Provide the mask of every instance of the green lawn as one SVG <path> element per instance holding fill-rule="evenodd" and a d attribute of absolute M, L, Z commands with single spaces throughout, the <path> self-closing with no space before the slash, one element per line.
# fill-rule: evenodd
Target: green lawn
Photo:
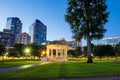
<path fill-rule="evenodd" d="M 120 76 L 120 61 L 115 62 L 111 61 L 109 62 L 95 62 L 91 64 L 83 62 L 55 62 L 47 64 L 42 65 L 35 67 L 33 67 L 25 69 L 13 71 L 4 73 L 0 73 L 0 78 L 35 78 L 33 79 L 38 78 L 74 78 L 89 77 L 94 77 L 109 76 Z"/>
<path fill-rule="evenodd" d="M 22 60 L 18 59 L 15 59 L 11 60 L 5 60 L 3 64 L 2 63 L 0 60 L 0 68 L 2 68 L 14 66 L 24 65 L 29 64 L 34 64 L 40 62 L 40 60 L 30 60 L 32 59 L 28 60 L 24 59 Z"/>

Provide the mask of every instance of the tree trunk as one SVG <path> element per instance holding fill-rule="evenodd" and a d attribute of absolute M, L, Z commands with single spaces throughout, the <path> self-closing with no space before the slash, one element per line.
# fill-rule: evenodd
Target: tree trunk
<path fill-rule="evenodd" d="M 92 57 L 91 54 L 91 43 L 90 38 L 91 37 L 87 36 L 87 50 L 88 58 L 87 63 L 93 63 Z"/>
<path fill-rule="evenodd" d="M 35 59 L 35 54 L 34 56 L 34 61 Z"/>

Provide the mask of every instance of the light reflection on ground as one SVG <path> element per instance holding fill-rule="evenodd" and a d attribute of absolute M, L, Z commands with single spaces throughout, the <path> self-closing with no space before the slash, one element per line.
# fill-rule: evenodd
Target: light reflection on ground
<path fill-rule="evenodd" d="M 33 64 L 25 65 L 17 66 L 13 67 L 3 68 L 0 69 L 0 73 L 11 71 L 20 69 L 24 69 L 36 66 L 38 66 L 51 63 L 52 62 L 39 62 L 41 63 Z"/>

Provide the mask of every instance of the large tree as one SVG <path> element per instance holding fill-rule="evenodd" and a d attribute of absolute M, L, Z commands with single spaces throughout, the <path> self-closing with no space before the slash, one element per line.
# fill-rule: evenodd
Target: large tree
<path fill-rule="evenodd" d="M 105 23 L 109 20 L 107 20 L 109 12 L 107 12 L 107 9 L 106 0 L 68 0 L 67 14 L 66 12 L 65 17 L 66 23 L 67 21 L 70 25 L 70 29 L 71 28 L 73 34 L 73 38 L 77 39 L 75 40 L 81 40 L 79 39 L 83 38 L 87 40 L 87 50 L 88 58 L 87 62 L 90 63 L 94 62 L 92 61 L 91 52 L 91 40 L 96 39 L 101 39 L 104 35 L 105 31 L 106 33 L 106 29 L 104 29 L 104 27 Z"/>

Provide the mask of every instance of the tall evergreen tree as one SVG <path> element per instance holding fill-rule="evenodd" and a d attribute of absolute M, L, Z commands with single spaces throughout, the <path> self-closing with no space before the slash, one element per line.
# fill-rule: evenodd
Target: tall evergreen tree
<path fill-rule="evenodd" d="M 106 33 L 106 29 L 104 29 L 104 27 L 105 23 L 109 20 L 107 20 L 109 12 L 107 12 L 107 9 L 106 0 L 68 0 L 68 4 L 67 11 L 65 15 L 65 19 L 69 24 L 73 34 L 73 38 L 76 38 L 74 39 L 79 40 L 83 38 L 87 40 L 87 50 L 88 58 L 87 62 L 90 63 L 94 62 L 92 61 L 91 52 L 91 40 L 96 39 L 101 39 L 104 35 L 105 31 Z"/>

